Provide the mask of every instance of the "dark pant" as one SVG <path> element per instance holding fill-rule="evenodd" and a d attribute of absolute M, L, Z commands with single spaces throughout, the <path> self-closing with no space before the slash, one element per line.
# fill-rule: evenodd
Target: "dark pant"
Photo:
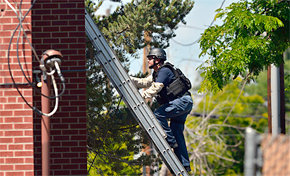
<path fill-rule="evenodd" d="M 174 148 L 174 151 L 177 156 L 181 162 L 183 166 L 189 166 L 190 164 L 184 136 L 183 134 L 185 121 L 187 116 L 190 112 L 192 108 L 193 103 L 192 99 L 190 95 L 185 95 L 161 106 L 157 109 L 154 113 L 157 119 L 163 128 L 167 135 L 166 141 L 167 140 L 169 144 L 173 144 L 177 142 L 178 146 L 177 148 Z M 168 124 L 168 119 L 170 119 L 170 127 Z"/>

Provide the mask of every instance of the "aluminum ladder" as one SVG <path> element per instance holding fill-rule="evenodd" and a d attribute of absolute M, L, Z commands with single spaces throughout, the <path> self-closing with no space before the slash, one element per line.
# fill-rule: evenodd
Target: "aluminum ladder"
<path fill-rule="evenodd" d="M 96 53 L 95 58 L 102 67 L 112 83 L 117 90 L 119 94 L 123 96 L 126 104 L 141 127 L 145 130 L 164 162 L 171 171 L 173 175 L 174 174 L 178 176 L 182 175 L 184 176 L 188 176 L 188 174 L 179 160 L 165 139 L 166 135 L 163 129 L 157 120 L 152 111 L 141 96 L 139 92 L 131 80 L 128 74 L 122 66 L 120 62 L 112 49 L 111 49 L 106 40 L 96 25 L 88 12 L 86 10 L 85 19 L 85 27 L 86 33 L 91 42 L 96 49 Z"/>

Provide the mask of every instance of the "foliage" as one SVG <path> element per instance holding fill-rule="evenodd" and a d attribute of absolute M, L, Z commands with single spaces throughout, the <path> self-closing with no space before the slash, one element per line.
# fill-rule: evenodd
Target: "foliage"
<path fill-rule="evenodd" d="M 137 49 L 140 49 L 144 47 L 149 44 L 152 46 L 158 47 L 165 48 L 169 46 L 169 39 L 175 36 L 174 30 L 176 30 L 177 26 L 180 22 L 185 23 L 184 18 L 189 12 L 192 8 L 194 4 L 192 0 L 159 0 L 161 1 L 150 0 L 142 1 L 134 0 L 129 3 L 120 7 L 111 15 L 102 19 L 100 17 L 96 17 L 98 26 L 102 31 L 114 49 L 116 51 L 124 56 L 129 53 L 135 53 Z M 149 41 L 145 39 L 144 35 L 147 35 L 152 39 Z"/>
<path fill-rule="evenodd" d="M 114 108 L 116 113 L 110 113 L 111 115 L 106 114 L 102 114 L 97 117 L 89 117 L 89 123 L 92 128 L 89 129 L 90 133 L 89 134 L 88 144 L 93 150 L 89 154 L 89 161 L 88 168 L 93 160 L 94 160 L 93 168 L 95 168 L 90 170 L 90 175 L 141 175 L 141 165 L 149 165 L 157 159 L 153 156 L 149 157 L 145 155 L 141 155 L 141 157 L 135 158 L 134 156 L 140 153 L 140 151 L 142 148 L 141 143 L 146 143 L 146 141 L 144 142 L 142 137 L 143 135 L 139 127 L 133 119 L 131 113 L 127 111 L 129 110 L 122 107 L 118 109 Z M 123 124 L 125 120 L 127 123 Z M 96 157 L 95 160 L 93 158 Z"/>
<path fill-rule="evenodd" d="M 94 58 L 94 49 L 90 43 L 87 43 L 87 96 L 87 106 L 88 150 L 88 167 L 90 175 L 140 175 L 142 166 L 151 165 L 152 163 L 159 164 L 159 159 L 152 155 L 139 155 L 144 146 L 139 144 L 149 144 L 146 137 L 126 107 L 123 101 L 119 102 L 119 95 L 113 87 L 108 78 Z M 193 6 L 193 2 L 189 0 L 184 1 L 180 0 L 168 1 L 170 0 L 154 1 L 150 0 L 146 1 L 136 1 L 121 6 L 111 15 L 102 17 L 94 16 L 95 21 L 120 60 L 125 68 L 128 70 L 128 57 L 137 57 L 136 50 L 141 48 L 150 43 L 155 46 L 164 47 L 168 47 L 168 40 L 174 36 L 174 32 L 179 22 L 184 22 L 184 17 Z M 93 14 L 101 7 L 103 0 L 97 1 L 85 0 L 86 6 L 89 13 Z M 152 37 L 152 41 L 146 43 L 144 39 L 144 30 Z"/>
<path fill-rule="evenodd" d="M 223 20 L 223 24 L 210 27 L 203 33 L 200 42 L 200 46 L 202 50 L 199 56 L 208 55 L 209 59 L 199 68 L 203 70 L 202 76 L 204 77 L 200 91 L 216 91 L 220 90 L 228 83 L 230 79 L 234 79 L 239 75 L 245 78 L 248 78 L 248 76 L 257 75 L 266 67 L 271 63 L 278 65 L 283 63 L 283 53 L 289 46 L 289 2 L 286 0 L 274 0 L 270 1 L 260 0 L 256 0 L 250 1 L 243 0 L 232 4 L 224 9 L 218 9 L 216 17 Z"/>
<path fill-rule="evenodd" d="M 244 143 L 244 132 L 245 128 L 250 126 L 260 132 L 264 132 L 267 126 L 266 114 L 267 110 L 264 104 L 263 97 L 256 95 L 247 96 L 244 92 L 239 97 L 240 90 L 239 81 L 233 81 L 225 87 L 224 90 L 214 95 L 206 95 L 194 111 L 204 115 L 204 117 L 189 116 L 187 121 L 186 136 L 188 142 L 188 146 L 191 163 L 195 170 L 195 174 L 210 175 L 242 175 L 243 171 Z M 234 106 L 231 114 L 228 114 L 229 110 Z"/>

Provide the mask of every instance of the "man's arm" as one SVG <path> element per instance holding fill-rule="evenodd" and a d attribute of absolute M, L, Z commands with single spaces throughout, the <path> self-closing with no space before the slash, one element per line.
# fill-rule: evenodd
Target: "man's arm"
<path fill-rule="evenodd" d="M 153 82 L 151 86 L 149 88 L 142 92 L 142 97 L 146 99 L 147 98 L 153 98 L 157 93 L 161 91 L 164 86 L 164 84 L 162 83 L 157 82 Z"/>
<path fill-rule="evenodd" d="M 146 88 L 150 86 L 151 86 L 152 82 L 153 82 L 153 78 L 152 75 L 149 76 L 145 78 L 142 78 L 130 77 L 133 82 L 136 86 L 138 88 Z"/>

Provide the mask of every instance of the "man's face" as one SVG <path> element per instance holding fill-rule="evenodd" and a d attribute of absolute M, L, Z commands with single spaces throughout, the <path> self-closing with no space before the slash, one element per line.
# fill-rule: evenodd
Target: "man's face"
<path fill-rule="evenodd" d="M 154 64 L 155 61 L 158 62 L 155 56 L 149 56 L 147 57 L 148 61 L 148 65 L 150 69 Z"/>

